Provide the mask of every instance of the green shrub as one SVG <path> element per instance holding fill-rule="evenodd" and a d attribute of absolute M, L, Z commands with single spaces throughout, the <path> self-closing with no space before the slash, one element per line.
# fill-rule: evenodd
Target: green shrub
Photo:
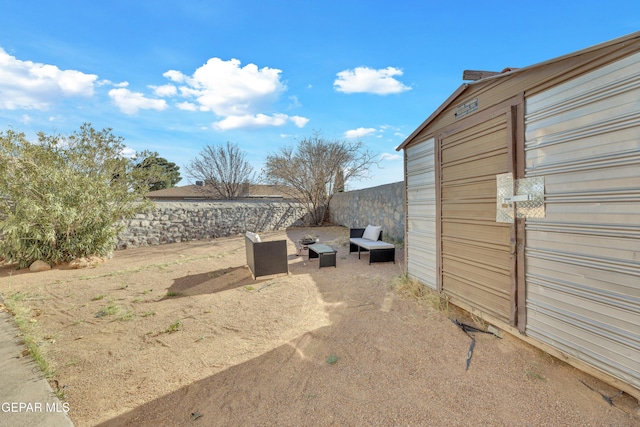
<path fill-rule="evenodd" d="M 20 267 L 26 267 L 36 260 L 57 264 L 88 255 L 105 255 L 114 249 L 116 239 L 122 230 L 121 220 L 133 218 L 136 214 L 152 207 L 152 203 L 142 197 L 149 190 L 149 183 L 157 181 L 161 171 L 160 167 L 147 168 L 137 167 L 137 159 L 147 157 L 150 153 L 139 153 L 133 158 L 125 156 L 123 139 L 112 134 L 110 128 L 97 132 L 86 122 L 78 131 L 66 137 L 39 133 L 37 143 L 27 141 L 25 135 L 11 130 L 0 133 L 0 218 L 4 219 L 0 224 L 0 256 L 10 261 L 17 261 Z"/>

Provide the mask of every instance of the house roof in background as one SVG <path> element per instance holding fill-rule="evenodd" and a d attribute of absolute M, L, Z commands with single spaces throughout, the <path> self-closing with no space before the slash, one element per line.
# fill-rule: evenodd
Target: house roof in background
<path fill-rule="evenodd" d="M 189 185 L 185 186 L 175 187 L 148 192 L 146 197 L 152 200 L 222 200 L 226 198 L 216 190 L 213 186 L 207 185 Z M 272 185 L 249 185 L 248 188 L 244 188 L 239 197 L 241 199 L 265 198 L 284 199 L 292 198 L 291 193 L 291 189 L 287 187 Z"/>

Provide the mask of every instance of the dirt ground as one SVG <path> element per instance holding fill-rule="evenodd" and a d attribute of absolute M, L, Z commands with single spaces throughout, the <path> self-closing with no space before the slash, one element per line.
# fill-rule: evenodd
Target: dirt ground
<path fill-rule="evenodd" d="M 265 233 L 263 240 L 288 239 L 290 274 L 253 279 L 245 263 L 244 237 L 237 237 L 117 251 L 113 258 L 94 267 L 77 270 L 61 267 L 35 274 L 9 266 L 0 267 L 0 291 L 6 298 L 21 291 L 42 336 L 42 346 L 56 370 L 55 379 L 70 407 L 70 417 L 76 426 L 276 426 L 362 426 L 487 425 L 640 426 L 636 400 L 625 394 L 614 397 L 610 406 L 600 394 L 616 396 L 617 390 L 506 334 L 501 340 L 490 334 L 475 333 L 475 349 L 467 372 L 466 361 L 471 340 L 449 317 L 469 322 L 454 311 L 439 311 L 426 304 L 402 297 L 391 286 L 393 279 L 402 273 L 402 262 L 368 265 L 368 255 L 348 254 L 348 230 L 338 226 Z M 318 261 L 297 255 L 296 241 L 306 234 L 317 235 L 322 242 L 338 248 L 337 267 L 318 268 Z M 396 256 L 399 262 L 404 256 L 400 249 Z"/>

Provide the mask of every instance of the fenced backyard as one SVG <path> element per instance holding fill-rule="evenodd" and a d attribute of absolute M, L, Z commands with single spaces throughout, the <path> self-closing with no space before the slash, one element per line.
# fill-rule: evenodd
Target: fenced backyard
<path fill-rule="evenodd" d="M 435 425 L 634 425 L 633 402 L 626 396 L 617 397 L 613 408 L 581 381 L 606 394 L 616 394 L 608 386 L 511 337 L 476 334 L 474 356 L 466 370 L 470 337 L 450 320 L 463 315 L 444 305 L 437 309 L 425 302 L 404 297 L 392 287 L 403 273 L 402 263 L 368 263 L 367 255 L 348 254 L 348 229 L 343 227 L 290 228 L 262 234 L 262 240 L 286 239 L 289 273 L 253 279 L 246 265 L 244 236 L 143 247 L 116 252 L 113 258 L 92 268 L 74 270 L 59 266 L 46 272 L 31 273 L 8 266 L 0 267 L 0 291 L 7 300 L 15 300 L 37 327 L 42 349 L 55 371 L 55 386 L 70 408 L 69 415 L 77 426 L 104 425 Z M 307 233 L 318 237 L 322 243 L 337 249 L 336 267 L 318 268 L 318 261 L 299 254 L 296 244 Z M 398 248 L 397 259 L 403 259 L 402 248 Z"/>

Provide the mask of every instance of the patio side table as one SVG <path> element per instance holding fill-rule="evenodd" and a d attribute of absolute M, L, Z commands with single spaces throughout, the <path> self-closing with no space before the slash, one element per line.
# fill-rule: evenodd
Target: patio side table
<path fill-rule="evenodd" d="M 332 266 L 336 267 L 336 256 L 337 250 L 327 245 L 321 244 L 316 243 L 316 244 L 308 246 L 309 252 L 309 260 L 316 258 L 319 258 L 319 268 L 324 267 Z"/>

